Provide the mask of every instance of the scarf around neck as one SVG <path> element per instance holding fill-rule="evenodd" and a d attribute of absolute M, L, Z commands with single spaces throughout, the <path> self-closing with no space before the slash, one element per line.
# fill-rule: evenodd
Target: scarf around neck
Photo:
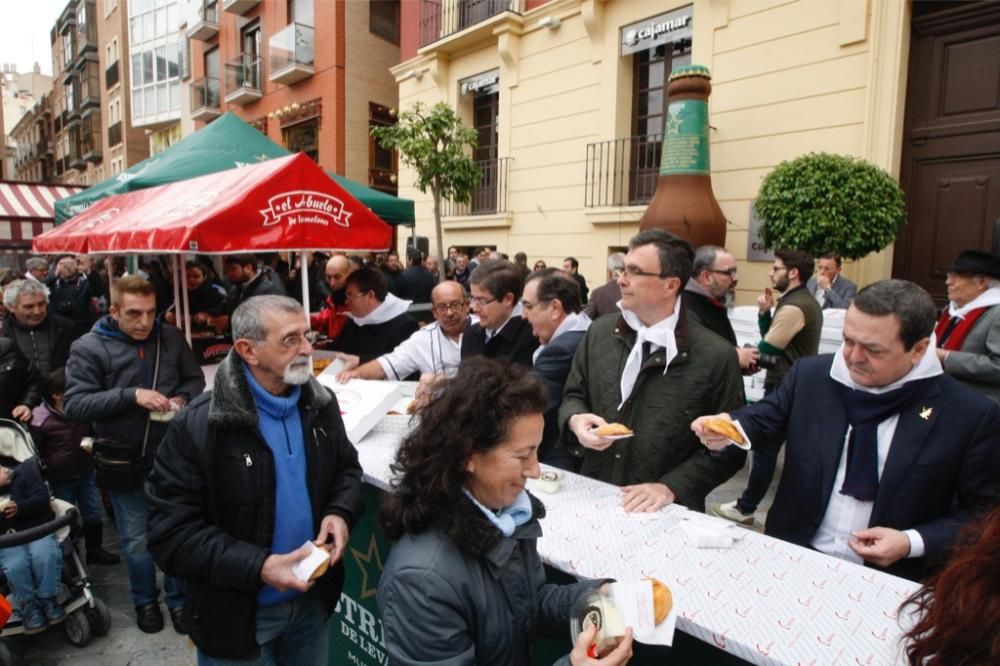
<path fill-rule="evenodd" d="M 618 407 L 619 411 L 631 395 L 641 370 L 643 359 L 643 346 L 646 341 L 664 348 L 666 357 L 663 373 L 665 375 L 671 362 L 678 352 L 675 335 L 675 330 L 679 317 L 681 296 L 677 295 L 673 312 L 670 316 L 651 326 L 644 325 L 636 314 L 621 307 L 621 300 L 617 304 L 627 325 L 636 332 L 636 340 L 627 358 L 620 382 L 621 402 Z"/>
<path fill-rule="evenodd" d="M 527 523 L 531 518 L 533 514 L 530 498 L 526 490 L 522 490 L 511 505 L 503 508 L 498 512 L 490 509 L 478 501 L 467 488 L 463 488 L 463 492 L 472 502 L 487 518 L 495 526 L 507 537 L 512 536 L 516 528 Z"/>

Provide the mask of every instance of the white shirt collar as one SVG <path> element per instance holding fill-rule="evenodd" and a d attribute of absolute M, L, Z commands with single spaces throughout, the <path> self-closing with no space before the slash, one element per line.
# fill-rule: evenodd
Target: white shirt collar
<path fill-rule="evenodd" d="M 391 293 L 387 293 L 385 300 L 370 313 L 362 317 L 358 317 L 349 312 L 345 313 L 359 326 L 382 324 L 406 312 L 413 301 L 400 299 Z"/>

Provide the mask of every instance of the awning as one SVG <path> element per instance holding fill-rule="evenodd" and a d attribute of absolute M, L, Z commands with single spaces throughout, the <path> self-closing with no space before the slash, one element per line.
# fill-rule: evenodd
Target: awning
<path fill-rule="evenodd" d="M 72 186 L 0 181 L 0 249 L 28 249 L 34 237 L 53 227 L 54 209 L 55 202 L 78 193 L 84 188 Z"/>

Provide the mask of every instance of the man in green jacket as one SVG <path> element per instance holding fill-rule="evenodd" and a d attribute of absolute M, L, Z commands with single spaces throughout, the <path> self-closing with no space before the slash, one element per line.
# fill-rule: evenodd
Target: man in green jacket
<path fill-rule="evenodd" d="M 593 323 L 577 349 L 566 384 L 559 416 L 570 452 L 583 458 L 581 474 L 623 486 L 623 507 L 630 512 L 654 511 L 674 502 L 703 512 L 706 494 L 742 469 L 746 454 L 734 446 L 715 456 L 707 454 L 688 426 L 693 418 L 707 405 L 738 407 L 746 403 L 736 349 L 686 316 L 680 293 L 691 275 L 694 252 L 688 243 L 664 231 L 650 228 L 631 239 L 621 278 L 621 317 L 604 317 Z M 624 424 L 634 432 L 633 437 L 615 440 L 596 435 L 593 430 L 612 421 Z"/>

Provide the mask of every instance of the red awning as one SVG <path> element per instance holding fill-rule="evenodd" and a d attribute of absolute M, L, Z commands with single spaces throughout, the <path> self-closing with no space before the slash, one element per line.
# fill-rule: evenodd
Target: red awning
<path fill-rule="evenodd" d="M 391 242 L 392 229 L 344 190 L 303 153 L 205 176 L 105 198 L 70 220 L 34 240 L 35 252 L 224 253 L 300 250 L 387 250 Z"/>
<path fill-rule="evenodd" d="M 54 209 L 54 202 L 77 193 L 85 188 L 72 186 L 56 185 L 47 185 L 38 183 L 0 182 L 0 248 L 28 248 L 33 238 L 53 227 Z"/>

